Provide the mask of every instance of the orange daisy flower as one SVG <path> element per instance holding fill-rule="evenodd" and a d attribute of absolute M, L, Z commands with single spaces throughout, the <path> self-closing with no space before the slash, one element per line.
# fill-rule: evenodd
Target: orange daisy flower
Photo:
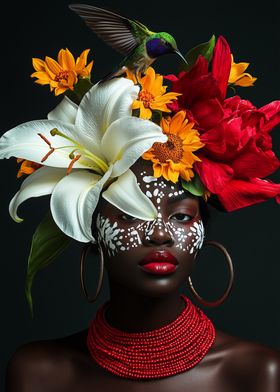
<path fill-rule="evenodd" d="M 179 111 L 171 118 L 162 119 L 160 124 L 164 133 L 168 136 L 168 140 L 164 143 L 157 142 L 153 144 L 152 148 L 143 154 L 142 158 L 153 162 L 154 177 L 158 177 L 163 176 L 165 179 L 176 183 L 180 175 L 185 181 L 190 181 L 194 174 L 192 168 L 194 163 L 201 160 L 192 153 L 205 145 L 200 140 L 199 134 L 197 130 L 193 128 L 193 123 L 189 122 L 184 111 Z"/>
<path fill-rule="evenodd" d="M 255 81 L 257 80 L 257 78 L 252 76 L 248 73 L 243 72 L 248 68 L 249 64 L 244 62 L 239 63 L 235 63 L 234 60 L 233 55 L 231 55 L 231 67 L 229 79 L 228 83 L 240 86 L 245 87 L 253 86 Z"/>
<path fill-rule="evenodd" d="M 153 68 L 149 67 L 146 72 L 146 73 L 142 78 L 139 74 L 137 77 L 139 83 L 142 87 L 137 99 L 132 103 L 132 109 L 140 109 L 140 113 L 139 117 L 143 119 L 151 119 L 153 110 L 158 110 L 163 112 L 170 113 L 171 111 L 167 106 L 168 102 L 169 103 L 178 98 L 176 97 L 182 94 L 171 92 L 166 93 L 167 86 L 162 86 L 163 80 L 163 76 L 159 74 L 156 74 Z M 127 71 L 127 77 L 136 83 L 136 78 L 131 72 Z"/>
<path fill-rule="evenodd" d="M 38 58 L 33 58 L 32 60 L 35 71 L 31 76 L 37 78 L 36 83 L 43 85 L 50 84 L 50 90 L 54 92 L 56 96 L 61 94 L 69 89 L 74 91 L 74 85 L 78 82 L 78 77 L 83 78 L 90 78 L 93 61 L 92 61 L 86 66 L 89 49 L 83 51 L 76 61 L 75 60 L 71 52 L 67 49 L 61 49 L 59 52 L 57 61 L 47 56 L 42 60 Z"/>
<path fill-rule="evenodd" d="M 20 158 L 17 158 L 17 162 L 20 163 L 21 163 L 20 169 L 19 169 L 17 174 L 17 178 L 19 178 L 24 175 L 28 175 L 31 174 L 39 168 L 43 166 L 42 165 L 28 160 L 24 160 Z"/>

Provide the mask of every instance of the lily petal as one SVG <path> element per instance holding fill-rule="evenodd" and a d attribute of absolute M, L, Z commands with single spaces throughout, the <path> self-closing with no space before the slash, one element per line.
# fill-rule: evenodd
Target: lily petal
<path fill-rule="evenodd" d="M 53 191 L 51 199 L 51 210 L 53 218 L 59 228 L 67 235 L 81 242 L 95 242 L 91 230 L 92 216 L 98 202 L 101 190 L 111 173 L 111 167 L 103 177 L 85 170 L 77 170 L 64 177 L 56 186 Z"/>
<path fill-rule="evenodd" d="M 17 214 L 17 210 L 20 204 L 21 204 L 26 200 L 32 197 L 37 197 L 45 195 L 51 194 L 55 186 L 65 175 L 65 169 L 57 169 L 46 167 L 42 167 L 30 175 L 23 181 L 20 189 L 15 195 L 12 199 L 9 205 L 9 212 L 12 218 L 17 222 L 24 221 Z"/>
<path fill-rule="evenodd" d="M 28 160 L 41 164 L 43 159 L 50 150 L 49 145 L 37 134 L 39 133 L 45 137 L 50 142 L 52 146 L 56 148 L 48 157 L 44 162 L 44 165 L 58 167 L 68 167 L 71 161 L 68 154 L 76 147 L 73 143 L 58 135 L 54 137 L 51 136 L 50 131 L 55 128 L 72 139 L 75 134 L 75 129 L 73 125 L 64 123 L 59 121 L 47 120 L 37 120 L 24 123 L 19 125 L 5 133 L 0 139 L 0 159 L 14 157 L 16 157 Z M 75 168 L 88 167 L 77 161 L 75 164 Z M 57 148 L 66 146 L 70 146 L 68 148 L 58 149 Z"/>
<path fill-rule="evenodd" d="M 76 125 L 79 130 L 79 135 L 86 139 L 86 143 L 94 152 L 98 147 L 102 137 L 110 124 L 116 119 L 123 116 L 127 116 L 131 115 L 131 105 L 133 101 L 138 94 L 139 90 L 139 86 L 134 86 L 133 82 L 124 78 L 118 78 L 99 84 L 95 84 L 84 96 L 79 106 L 76 119 Z"/>
<path fill-rule="evenodd" d="M 137 179 L 134 173 L 129 169 L 124 173 L 114 182 L 102 193 L 103 198 L 116 207 L 122 211 L 130 215 L 140 219 L 149 221 L 156 219 L 158 213 L 156 208 L 152 202 L 142 191 L 137 183 Z"/>
<path fill-rule="evenodd" d="M 167 141 L 167 136 L 162 131 L 161 127 L 150 121 L 141 119 L 136 117 L 131 116 L 129 117 L 124 117 L 117 120 L 112 123 L 103 137 L 101 143 L 101 149 L 106 158 L 109 163 L 114 163 L 112 175 L 114 177 L 118 176 L 125 172 L 144 152 L 150 149 L 155 142 L 161 142 L 163 143 Z"/>
<path fill-rule="evenodd" d="M 108 104 L 105 109 L 104 121 L 106 124 L 106 129 L 116 120 L 123 117 L 132 116 L 132 105 L 133 101 L 137 99 L 140 90 L 139 86 L 134 85 L 133 82 L 129 80 L 131 83 L 127 83 L 127 79 L 121 77 L 122 83 L 117 90 L 117 94 L 108 101 Z"/>
<path fill-rule="evenodd" d="M 78 105 L 77 105 L 66 96 L 64 96 L 64 97 L 61 101 L 47 116 L 49 120 L 56 120 L 61 121 L 65 123 L 70 123 L 74 125 L 75 123 L 78 107 Z"/>

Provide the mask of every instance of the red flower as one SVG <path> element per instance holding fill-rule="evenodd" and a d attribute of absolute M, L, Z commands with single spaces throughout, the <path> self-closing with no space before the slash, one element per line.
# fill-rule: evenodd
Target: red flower
<path fill-rule="evenodd" d="M 226 98 L 227 87 L 231 63 L 231 51 L 224 37 L 219 37 L 213 52 L 211 70 L 205 58 L 200 56 L 192 69 L 188 72 L 181 72 L 177 77 L 170 75 L 165 77 L 173 82 L 172 90 L 182 94 L 172 106 L 173 111 L 185 109 L 190 119 L 196 123 L 196 127 L 201 133 L 200 139 L 205 145 L 198 155 L 202 162 L 195 162 L 194 169 L 199 175 L 202 182 L 211 193 L 216 194 L 224 209 L 231 211 L 275 197 L 279 202 L 280 196 L 280 186 L 264 179 L 280 167 L 280 162 L 272 150 L 272 142 L 269 132 L 280 123 L 280 101 L 274 101 L 258 110 L 249 100 L 243 100 L 238 96 Z"/>

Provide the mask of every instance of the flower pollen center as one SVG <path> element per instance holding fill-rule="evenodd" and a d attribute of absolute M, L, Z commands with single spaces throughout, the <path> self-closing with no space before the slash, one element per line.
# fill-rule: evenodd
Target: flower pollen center
<path fill-rule="evenodd" d="M 58 82 L 66 81 L 68 80 L 69 72 L 64 70 L 65 71 L 60 71 L 55 77 L 55 81 Z"/>
<path fill-rule="evenodd" d="M 155 98 L 151 93 L 146 90 L 141 90 L 139 94 L 139 100 L 144 103 L 143 104 L 145 108 L 149 108 L 151 102 L 154 101 L 154 97 Z"/>
<path fill-rule="evenodd" d="M 161 162 L 159 163 L 164 163 L 168 160 L 172 160 L 175 163 L 179 163 L 183 156 L 183 144 L 181 139 L 179 136 L 172 134 L 168 134 L 168 139 L 165 143 L 155 142 L 153 146 L 153 150 L 155 157 Z"/>

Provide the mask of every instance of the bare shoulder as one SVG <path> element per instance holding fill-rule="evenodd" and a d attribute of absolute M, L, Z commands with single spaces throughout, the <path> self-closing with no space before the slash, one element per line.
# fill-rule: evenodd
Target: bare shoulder
<path fill-rule="evenodd" d="M 6 392 L 31 392 L 41 390 L 43 384 L 46 391 L 64 391 L 73 381 L 78 363 L 82 363 L 85 358 L 85 340 L 84 333 L 80 333 L 70 337 L 61 339 L 35 342 L 25 344 L 18 348 L 9 361 L 6 372 Z"/>
<path fill-rule="evenodd" d="M 247 387 L 247 391 L 262 392 L 270 391 L 273 392 L 280 392 L 280 351 L 271 348 L 255 342 L 244 340 L 219 332 L 217 335 L 217 350 L 223 357 L 223 365 L 222 365 L 224 372 L 230 376 L 234 381 Z"/>

